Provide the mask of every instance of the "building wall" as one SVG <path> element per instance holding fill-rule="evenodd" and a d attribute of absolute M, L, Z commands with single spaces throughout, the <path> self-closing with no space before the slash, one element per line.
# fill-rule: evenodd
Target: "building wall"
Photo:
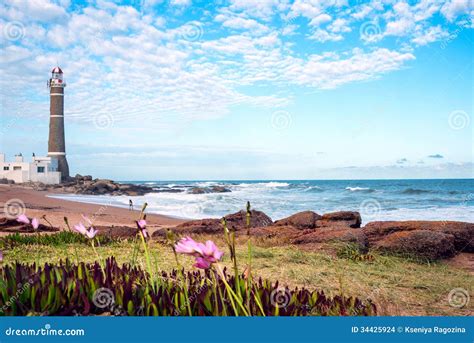
<path fill-rule="evenodd" d="M 61 180 L 61 172 L 57 171 L 57 160 L 49 157 L 34 157 L 31 163 L 22 161 L 24 160 L 17 155 L 14 162 L 9 162 L 5 161 L 4 155 L 0 153 L 0 178 L 4 178 L 12 180 L 16 183 L 23 183 L 31 181 L 34 182 L 41 182 L 47 184 L 58 184 Z M 38 172 L 38 167 L 43 167 L 44 172 Z M 15 170 L 15 166 L 21 168 L 21 170 Z M 4 170 L 6 166 L 9 170 Z"/>

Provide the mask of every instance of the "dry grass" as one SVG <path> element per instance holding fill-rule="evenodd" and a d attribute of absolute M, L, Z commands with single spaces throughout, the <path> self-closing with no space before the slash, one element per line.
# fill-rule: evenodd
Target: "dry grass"
<path fill-rule="evenodd" d="M 337 257 L 330 250 L 306 251 L 290 246 L 271 247 L 269 242 L 255 242 L 253 249 L 252 269 L 253 275 L 272 280 L 279 280 L 280 284 L 322 290 L 331 295 L 341 294 L 357 296 L 363 299 L 372 298 L 378 306 L 380 315 L 474 315 L 474 299 L 463 309 L 453 308 L 448 302 L 448 293 L 455 288 L 464 288 L 472 295 L 474 282 L 473 275 L 464 270 L 446 264 L 442 262 L 431 264 L 419 263 L 398 257 L 376 255 L 373 262 L 354 261 Z M 57 262 L 66 258 L 76 261 L 76 251 L 80 261 L 90 262 L 97 259 L 91 247 L 76 244 L 60 246 L 20 246 L 4 252 L 4 263 L 11 263 L 15 261 L 28 262 Z M 151 242 L 152 263 L 156 269 L 168 270 L 176 267 L 174 257 L 170 248 L 158 242 Z M 97 248 L 100 257 L 115 256 L 119 263 L 130 263 L 134 248 L 132 243 L 123 242 Z M 237 247 L 238 258 L 242 271 L 247 260 L 247 247 L 243 239 L 239 239 Z M 192 268 L 192 260 L 184 256 L 180 256 L 181 262 L 187 268 Z M 136 263 L 145 268 L 143 254 L 139 253 Z M 213 237 L 219 246 L 224 248 L 226 244 L 219 238 Z M 222 262 L 230 267 L 228 253 Z M 198 237 L 201 241 L 207 237 Z"/>

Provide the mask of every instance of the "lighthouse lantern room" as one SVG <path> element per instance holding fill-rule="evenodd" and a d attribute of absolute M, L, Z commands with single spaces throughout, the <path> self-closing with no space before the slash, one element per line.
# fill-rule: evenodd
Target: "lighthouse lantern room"
<path fill-rule="evenodd" d="M 56 87 L 64 87 L 67 85 L 66 84 L 63 80 L 63 73 L 60 67 L 54 67 L 51 73 L 51 77 L 48 84 L 49 87 L 53 86 Z"/>

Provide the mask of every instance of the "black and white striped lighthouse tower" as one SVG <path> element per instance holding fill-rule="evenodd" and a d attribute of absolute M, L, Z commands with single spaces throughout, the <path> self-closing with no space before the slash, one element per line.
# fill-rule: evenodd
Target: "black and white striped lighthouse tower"
<path fill-rule="evenodd" d="M 65 142 L 64 117 L 64 88 L 66 84 L 63 79 L 63 73 L 59 66 L 53 69 L 51 77 L 48 82 L 48 84 L 50 91 L 50 122 L 49 129 L 48 152 L 48 156 L 57 159 L 58 163 L 58 170 L 62 173 L 61 178 L 64 182 L 69 176 L 69 169 L 66 157 Z"/>

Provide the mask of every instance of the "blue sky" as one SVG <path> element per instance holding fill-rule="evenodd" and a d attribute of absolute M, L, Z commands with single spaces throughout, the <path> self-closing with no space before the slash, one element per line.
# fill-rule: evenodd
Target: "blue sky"
<path fill-rule="evenodd" d="M 236 0 L 211 2 L 198 0 L 136 0 L 116 2 L 52 0 L 18 1 L 6 0 L 1 6 L 1 149 L 11 158 L 16 152 L 46 154 L 48 130 L 49 101 L 46 81 L 57 62 L 63 70 L 67 84 L 65 102 L 67 152 L 71 172 L 124 180 L 243 179 L 436 178 L 473 177 L 473 33 L 474 3 L 467 0 L 449 1 Z"/>

